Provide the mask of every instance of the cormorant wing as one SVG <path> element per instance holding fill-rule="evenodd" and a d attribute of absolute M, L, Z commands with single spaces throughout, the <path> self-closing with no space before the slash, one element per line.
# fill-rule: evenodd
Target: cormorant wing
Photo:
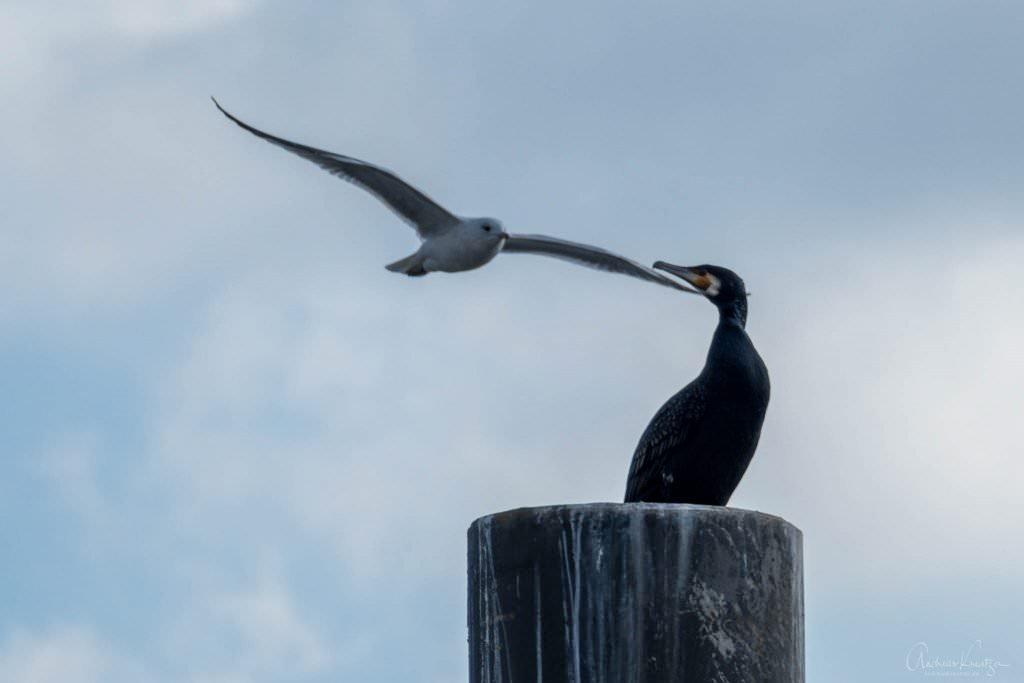
<path fill-rule="evenodd" d="M 679 290 L 695 294 L 699 292 L 627 258 L 600 248 L 543 235 L 509 235 L 503 247 L 503 252 L 539 254 L 561 259 L 607 272 L 620 273 Z"/>
<path fill-rule="evenodd" d="M 330 173 L 354 184 L 374 195 L 414 228 L 422 240 L 443 233 L 461 221 L 457 217 L 392 172 L 360 160 L 282 139 L 250 126 L 223 109 L 215 99 L 211 97 L 215 105 L 226 117 L 245 130 L 316 164 Z"/>
<path fill-rule="evenodd" d="M 635 502 L 653 498 L 658 499 L 665 483 L 661 479 L 665 474 L 663 465 L 666 458 L 673 456 L 674 452 L 685 444 L 690 432 L 690 427 L 700 421 L 704 413 L 705 404 L 702 391 L 696 384 L 692 383 L 682 389 L 658 411 L 644 432 L 637 446 L 630 466 L 624 502 Z"/>

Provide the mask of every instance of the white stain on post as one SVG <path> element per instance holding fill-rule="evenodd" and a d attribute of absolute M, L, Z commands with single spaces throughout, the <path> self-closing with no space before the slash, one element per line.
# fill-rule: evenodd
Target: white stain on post
<path fill-rule="evenodd" d="M 545 680 L 585 683 L 659 682 L 670 680 L 749 681 L 764 683 L 803 683 L 803 617 L 801 533 L 778 517 L 748 511 L 701 506 L 638 504 L 595 504 L 515 510 L 478 519 L 470 529 L 470 683 L 541 683 Z"/>

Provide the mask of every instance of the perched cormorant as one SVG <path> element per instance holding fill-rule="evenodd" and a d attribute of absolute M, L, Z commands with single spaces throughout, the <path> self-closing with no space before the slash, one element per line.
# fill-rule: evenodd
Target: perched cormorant
<path fill-rule="evenodd" d="M 712 339 L 705 366 L 698 377 L 669 399 L 658 411 L 644 432 L 635 451 L 627 482 L 625 502 L 656 502 L 725 505 L 741 479 L 755 451 L 769 400 L 770 388 L 767 369 L 744 329 L 747 315 L 747 294 L 743 280 L 727 268 L 708 265 L 687 268 L 658 261 L 653 267 L 680 277 L 701 291 L 719 309 L 719 322 Z"/>

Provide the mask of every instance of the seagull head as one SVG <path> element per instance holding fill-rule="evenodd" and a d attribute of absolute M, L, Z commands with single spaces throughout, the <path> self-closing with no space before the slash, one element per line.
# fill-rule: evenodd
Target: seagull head
<path fill-rule="evenodd" d="M 484 247 L 499 250 L 509 236 L 504 230 L 501 222 L 495 218 L 485 217 L 469 219 L 464 222 L 464 229 L 468 238 Z"/>

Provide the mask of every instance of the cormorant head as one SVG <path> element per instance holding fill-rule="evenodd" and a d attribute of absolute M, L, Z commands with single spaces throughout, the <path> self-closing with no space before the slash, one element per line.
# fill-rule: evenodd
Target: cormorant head
<path fill-rule="evenodd" d="M 659 260 L 653 267 L 675 275 L 686 281 L 697 289 L 718 308 L 723 316 L 737 320 L 741 325 L 745 325 L 747 309 L 747 293 L 744 282 L 735 272 L 723 267 L 711 265 L 704 265 L 688 267 L 674 265 Z"/>

